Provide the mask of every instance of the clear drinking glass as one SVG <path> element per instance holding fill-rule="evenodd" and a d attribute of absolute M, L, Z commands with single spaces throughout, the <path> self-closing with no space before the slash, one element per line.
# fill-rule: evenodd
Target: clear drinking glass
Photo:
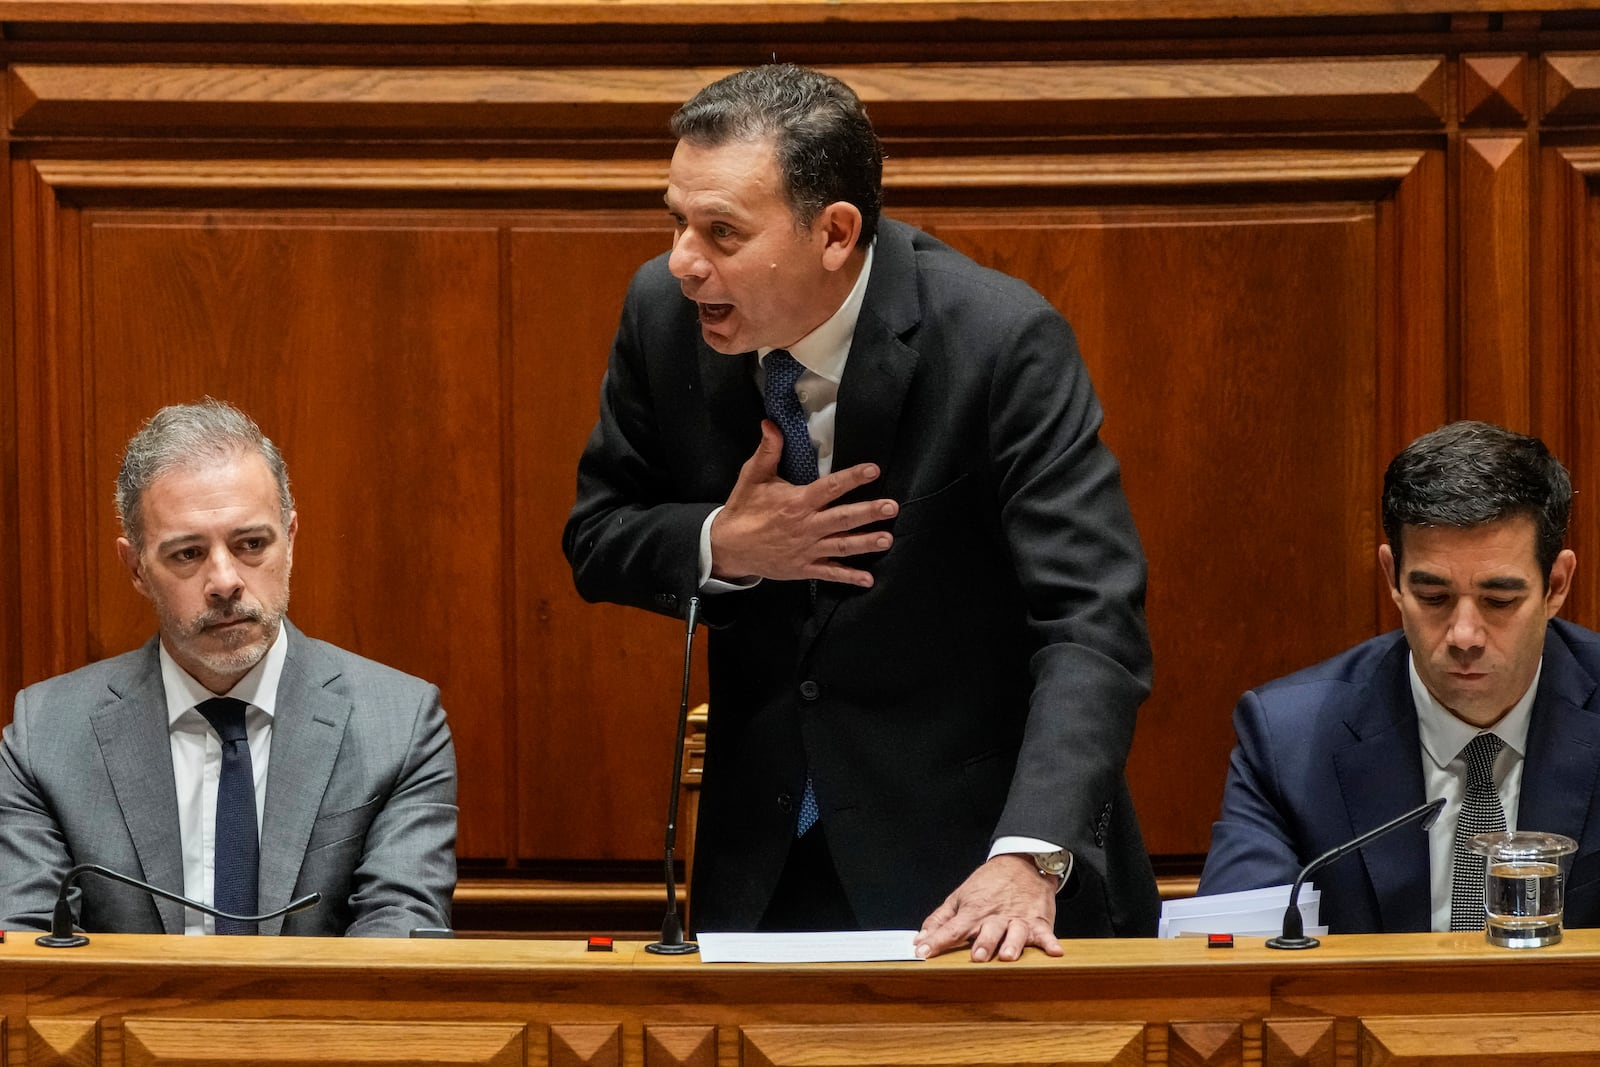
<path fill-rule="evenodd" d="M 1561 941 L 1565 880 L 1577 843 L 1564 835 L 1527 831 L 1501 832 L 1477 834 L 1470 841 L 1474 851 L 1486 857 L 1485 902 L 1487 915 L 1486 938 L 1492 944 L 1516 948 L 1545 946 Z"/>

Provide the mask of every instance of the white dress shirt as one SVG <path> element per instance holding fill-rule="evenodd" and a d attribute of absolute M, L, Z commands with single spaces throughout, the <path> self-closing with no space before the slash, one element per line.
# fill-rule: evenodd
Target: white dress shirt
<path fill-rule="evenodd" d="M 1436 932 L 1450 931 L 1453 845 L 1466 785 L 1467 766 L 1461 751 L 1479 732 L 1492 732 L 1504 743 L 1494 765 L 1493 776 L 1509 829 L 1517 829 L 1518 805 L 1531 711 L 1542 670 L 1542 660 L 1529 687 L 1509 712 L 1488 731 L 1484 731 L 1462 720 L 1436 700 L 1417 673 L 1413 656 L 1410 661 L 1411 690 L 1418 717 L 1425 792 L 1428 801 L 1444 797 L 1446 804 L 1429 832 L 1431 927 Z"/>
<path fill-rule="evenodd" d="M 216 696 L 188 674 L 172 658 L 163 643 L 159 656 L 166 701 L 184 873 L 184 896 L 214 905 L 214 861 L 217 796 L 221 765 L 221 739 L 197 709 L 199 704 Z M 279 682 L 287 654 L 288 627 L 280 625 L 278 635 L 261 660 L 225 695 L 247 703 L 246 724 L 255 787 L 257 827 L 259 834 L 265 803 L 272 728 Z M 185 908 L 185 934 L 214 933 L 214 919 L 195 910 Z"/>

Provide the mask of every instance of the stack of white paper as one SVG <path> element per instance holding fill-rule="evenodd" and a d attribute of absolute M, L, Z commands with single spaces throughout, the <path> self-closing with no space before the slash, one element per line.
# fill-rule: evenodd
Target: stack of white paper
<path fill-rule="evenodd" d="M 918 931 L 875 930 L 792 933 L 724 933 L 704 932 L 697 934 L 701 961 L 708 963 L 737 962 L 781 963 L 838 962 L 915 961 L 914 941 Z"/>
<path fill-rule="evenodd" d="M 1158 937 L 1199 936 L 1212 933 L 1229 933 L 1240 936 L 1276 936 L 1281 934 L 1291 886 L 1283 885 L 1262 889 L 1164 901 L 1158 931 Z M 1297 899 L 1306 935 L 1317 936 L 1328 933 L 1326 927 L 1319 926 L 1320 892 L 1305 882 Z"/>

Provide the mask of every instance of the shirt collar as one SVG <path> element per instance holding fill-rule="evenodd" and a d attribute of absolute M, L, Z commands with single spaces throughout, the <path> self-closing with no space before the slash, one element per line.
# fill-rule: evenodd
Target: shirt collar
<path fill-rule="evenodd" d="M 852 289 L 836 312 L 814 330 L 788 348 L 791 355 L 808 370 L 836 384 L 841 381 L 844 367 L 864 300 L 864 296 L 873 263 L 875 240 L 867 249 L 865 261 Z M 757 350 L 763 360 L 772 347 Z"/>
<path fill-rule="evenodd" d="M 1458 757 L 1461 751 L 1481 730 L 1457 717 L 1441 704 L 1426 687 L 1416 669 L 1413 655 L 1408 660 L 1411 689 L 1418 716 L 1421 743 L 1431 759 L 1441 769 Z M 1507 714 L 1488 731 L 1497 735 L 1506 746 L 1521 756 L 1525 755 L 1532 708 L 1542 673 L 1542 659 L 1528 688 Z"/>
<path fill-rule="evenodd" d="M 226 694 L 261 710 L 269 716 L 275 715 L 276 696 L 287 653 L 289 640 L 287 623 L 280 621 L 278 635 L 259 662 Z M 216 695 L 182 669 L 170 655 L 164 643 L 158 642 L 160 664 L 167 705 L 169 727 L 175 725 L 180 717 Z"/>

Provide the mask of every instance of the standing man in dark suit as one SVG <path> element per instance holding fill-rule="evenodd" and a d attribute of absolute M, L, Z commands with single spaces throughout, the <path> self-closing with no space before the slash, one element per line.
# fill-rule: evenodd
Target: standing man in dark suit
<path fill-rule="evenodd" d="M 1315 878 L 1322 890 L 1321 916 L 1333 933 L 1483 929 L 1483 863 L 1465 844 L 1473 829 L 1506 828 L 1560 833 L 1579 842 L 1566 893 L 1566 925 L 1600 926 L 1600 635 L 1555 617 L 1570 590 L 1577 560 L 1564 543 L 1573 492 L 1566 471 L 1539 440 L 1485 423 L 1460 421 L 1418 438 L 1393 460 L 1385 475 L 1382 509 L 1385 536 L 1377 555 L 1404 629 L 1373 639 L 1318 665 L 1244 694 L 1234 716 L 1238 738 L 1199 891 L 1204 894 L 1289 883 L 1310 859 L 1419 805 L 1442 796 L 1447 803 L 1431 830 L 1403 827 L 1323 869 Z"/>
<path fill-rule="evenodd" d="M 451 736 L 434 686 L 302 634 L 286 617 L 294 542 L 299 524 L 282 455 L 247 416 L 227 404 L 210 401 L 163 408 L 128 442 L 118 480 L 117 503 L 124 532 L 116 547 L 134 585 L 153 605 L 160 633 L 142 648 L 23 689 L 0 748 L 0 928 L 48 928 L 58 886 L 73 865 L 93 862 L 237 915 L 264 913 L 317 890 L 323 901 L 309 910 L 257 924 L 231 923 L 96 876 L 84 877 L 78 923 L 91 932 L 406 936 L 415 927 L 448 927 L 455 878 L 456 770 Z"/>
<path fill-rule="evenodd" d="M 973 959 L 1015 959 L 1028 944 L 1058 955 L 1057 935 L 1153 934 L 1159 901 L 1123 774 L 1137 707 L 1149 690 L 1150 656 L 1143 616 L 1145 565 L 1113 457 L 1097 437 L 1102 415 L 1068 325 L 1027 285 L 979 266 L 922 232 L 880 217 L 882 151 L 859 99 L 837 79 L 787 64 L 742 71 L 706 87 L 678 111 L 666 203 L 676 227 L 671 251 L 638 270 L 627 297 L 563 543 L 582 595 L 678 615 L 699 595 L 711 623 L 711 718 L 695 859 L 694 914 L 700 930 L 920 927 L 917 950 L 928 956 L 970 942 Z"/>

